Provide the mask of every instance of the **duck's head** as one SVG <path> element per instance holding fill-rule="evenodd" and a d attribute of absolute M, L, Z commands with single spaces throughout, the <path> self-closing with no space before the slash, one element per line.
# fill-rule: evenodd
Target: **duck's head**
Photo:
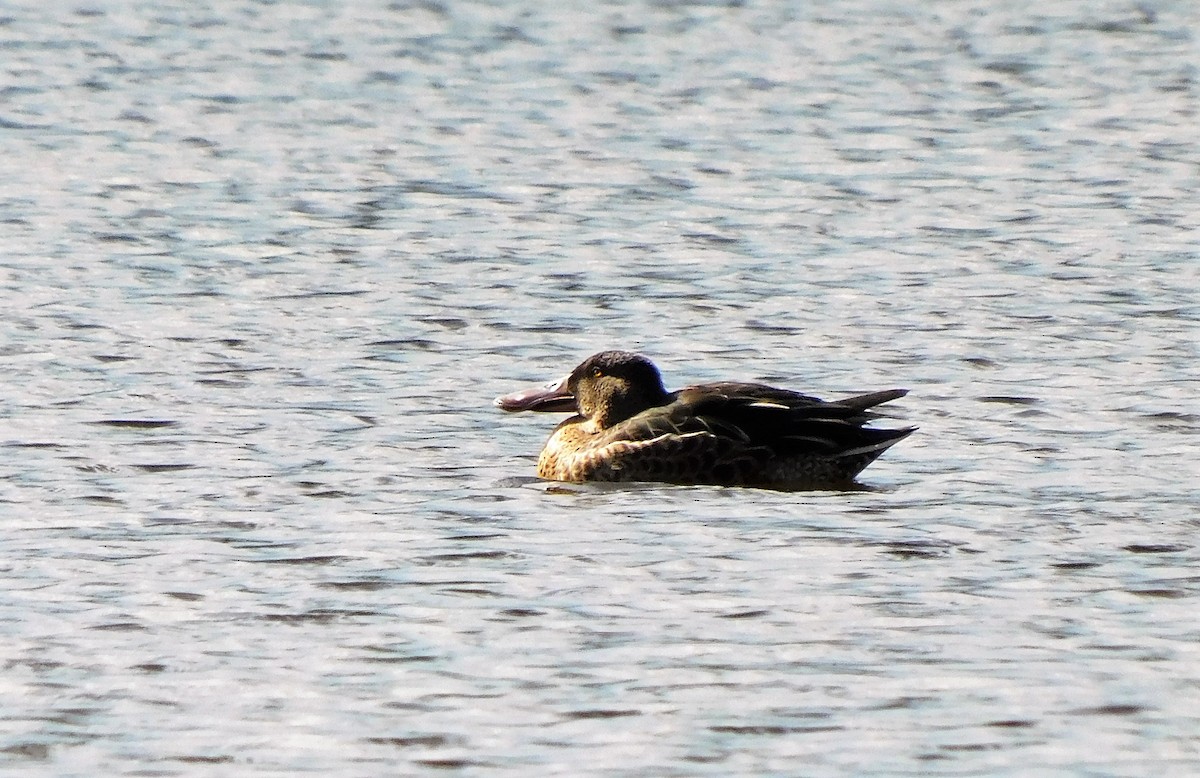
<path fill-rule="evenodd" d="M 648 408 L 663 404 L 668 396 L 656 366 L 643 356 L 626 351 L 604 351 L 589 357 L 567 376 L 544 386 L 520 391 L 496 398 L 494 403 L 505 411 L 575 411 L 602 429 L 625 420 Z"/>

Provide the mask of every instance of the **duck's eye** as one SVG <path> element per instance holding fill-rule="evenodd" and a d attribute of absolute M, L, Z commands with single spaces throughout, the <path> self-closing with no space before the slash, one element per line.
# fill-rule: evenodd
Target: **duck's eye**
<path fill-rule="evenodd" d="M 598 367 L 593 367 L 591 371 L 591 375 L 593 378 L 597 378 L 603 375 L 603 371 Z"/>

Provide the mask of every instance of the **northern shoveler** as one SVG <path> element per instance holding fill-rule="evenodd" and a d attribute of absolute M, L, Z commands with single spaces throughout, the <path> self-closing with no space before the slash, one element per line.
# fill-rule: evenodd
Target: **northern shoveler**
<path fill-rule="evenodd" d="M 728 382 L 699 384 L 668 393 L 654 364 L 643 356 L 625 351 L 606 351 L 591 356 L 560 381 L 495 398 L 494 404 L 506 411 L 543 411 L 576 413 L 557 427 L 539 456 L 538 476 L 557 481 L 650 481 L 683 484 L 739 485 L 781 489 L 834 488 L 851 484 L 855 476 L 891 446 L 915 431 L 916 427 L 882 429 L 863 426 L 875 416 L 868 409 L 906 395 L 907 389 L 884 390 L 831 402 L 763 384 Z"/>

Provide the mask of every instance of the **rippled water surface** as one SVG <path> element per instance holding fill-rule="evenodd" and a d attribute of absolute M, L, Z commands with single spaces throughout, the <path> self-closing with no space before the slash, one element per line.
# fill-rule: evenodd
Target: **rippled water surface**
<path fill-rule="evenodd" d="M 22 3 L 0 10 L 0 283 L 2 290 L 0 480 L 0 760 L 7 773 L 54 776 L 497 774 L 528 775 L 1184 775 L 1200 772 L 1200 402 L 1199 6 L 1192 2 L 902 2 L 364 3 L 230 2 Z M 922 427 L 863 474 L 864 491 L 795 493 L 667 486 L 554 487 L 533 478 L 534 459 L 555 418 L 497 413 L 492 396 L 562 374 L 591 351 L 636 348 L 656 359 L 671 385 L 718 379 L 759 379 L 822 395 L 905 386 L 890 423 Z"/>

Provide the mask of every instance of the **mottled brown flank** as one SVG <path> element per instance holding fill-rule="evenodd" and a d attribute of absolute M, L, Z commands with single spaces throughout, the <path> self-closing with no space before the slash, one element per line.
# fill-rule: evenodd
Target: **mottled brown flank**
<path fill-rule="evenodd" d="M 613 436 L 602 432 L 589 434 L 582 424 L 567 422 L 558 429 L 548 442 L 539 459 L 538 476 L 549 479 L 573 482 L 596 481 L 654 481 L 674 483 L 692 483 L 703 482 L 730 485 L 747 484 L 747 474 L 761 466 L 760 459 L 743 448 L 708 433 L 665 434 L 645 440 L 604 440 Z"/>
<path fill-rule="evenodd" d="M 720 437 L 707 432 L 669 433 L 645 440 L 621 439 L 610 430 L 587 432 L 585 423 L 577 417 L 563 423 L 548 440 L 539 458 L 537 476 L 551 480 L 580 483 L 591 481 L 618 482 L 658 482 L 691 485 L 753 486 L 787 489 L 826 487 L 851 483 L 857 474 L 881 454 L 882 450 L 845 458 L 798 456 L 776 459 L 770 449 Z"/>

